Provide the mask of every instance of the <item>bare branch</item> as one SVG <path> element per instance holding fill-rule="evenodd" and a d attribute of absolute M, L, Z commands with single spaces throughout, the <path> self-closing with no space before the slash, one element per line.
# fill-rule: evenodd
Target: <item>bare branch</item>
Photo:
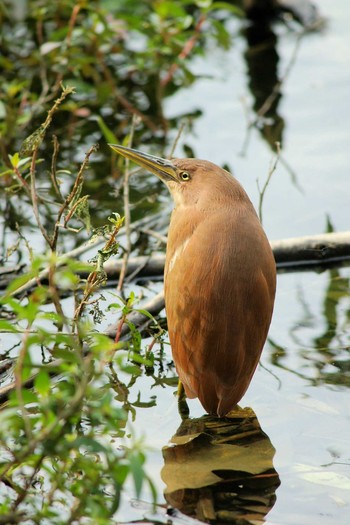
<path fill-rule="evenodd" d="M 130 172 L 129 167 L 130 163 L 128 158 L 125 161 L 125 168 L 123 188 L 124 208 L 124 215 L 126 235 L 126 246 L 123 258 L 123 264 L 119 279 L 117 290 L 119 292 L 122 290 L 126 268 L 127 268 L 128 259 L 130 255 L 132 246 L 131 243 L 131 218 L 130 211 L 129 188 L 129 184 Z M 133 139 L 135 127 L 137 122 L 137 118 L 133 115 L 128 143 L 128 147 L 132 146 Z"/>

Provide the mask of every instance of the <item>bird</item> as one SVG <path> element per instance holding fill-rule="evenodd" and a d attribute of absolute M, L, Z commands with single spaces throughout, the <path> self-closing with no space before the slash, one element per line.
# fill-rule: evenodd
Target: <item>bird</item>
<path fill-rule="evenodd" d="M 206 413 L 223 418 L 237 405 L 247 390 L 260 358 L 267 336 L 273 312 L 276 287 L 276 264 L 270 245 L 254 207 L 242 185 L 227 171 L 209 161 L 192 158 L 177 158 L 169 160 L 117 144 L 109 144 L 114 151 L 154 174 L 167 185 L 174 202 L 168 233 L 164 274 L 164 295 L 169 338 L 175 367 L 187 399 L 198 398 Z"/>

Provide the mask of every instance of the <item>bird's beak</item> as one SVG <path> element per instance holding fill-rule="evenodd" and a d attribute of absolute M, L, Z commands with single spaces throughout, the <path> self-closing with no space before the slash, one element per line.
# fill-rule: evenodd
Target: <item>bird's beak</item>
<path fill-rule="evenodd" d="M 169 160 L 158 157 L 133 149 L 118 145 L 112 144 L 108 144 L 113 150 L 137 164 L 153 173 L 159 177 L 164 183 L 171 181 L 177 181 L 176 174 L 176 168 Z"/>

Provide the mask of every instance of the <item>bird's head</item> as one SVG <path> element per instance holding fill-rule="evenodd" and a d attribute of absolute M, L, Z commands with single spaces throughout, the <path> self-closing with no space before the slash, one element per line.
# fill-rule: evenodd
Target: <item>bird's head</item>
<path fill-rule="evenodd" d="M 184 206 L 193 205 L 199 203 L 206 206 L 215 204 L 220 205 L 227 200 L 244 200 L 248 198 L 244 190 L 238 182 L 233 178 L 231 174 L 211 162 L 197 159 L 176 159 L 168 160 L 133 149 L 118 145 L 109 144 L 112 149 L 142 167 L 158 176 L 168 187 L 174 199 L 176 206 Z"/>

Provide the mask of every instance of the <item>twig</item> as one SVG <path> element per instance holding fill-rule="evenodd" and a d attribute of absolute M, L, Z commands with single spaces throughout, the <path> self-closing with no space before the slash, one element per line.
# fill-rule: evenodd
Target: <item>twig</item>
<path fill-rule="evenodd" d="M 173 156 L 179 140 L 183 132 L 185 126 L 185 122 L 181 122 L 176 136 L 169 154 L 169 158 L 172 158 Z"/>
<path fill-rule="evenodd" d="M 53 105 L 48 112 L 46 119 L 43 125 L 42 126 L 42 131 L 44 132 L 47 130 L 51 123 L 53 118 L 54 113 L 58 110 L 58 108 L 68 95 L 75 92 L 75 88 L 73 87 L 68 86 L 64 87 L 65 86 L 61 85 L 62 91 L 61 95 L 55 100 Z"/>
<path fill-rule="evenodd" d="M 24 179 L 17 166 L 11 166 L 16 176 L 25 190 L 29 196 L 31 196 L 31 192 L 30 187 L 27 181 Z"/>
<path fill-rule="evenodd" d="M 267 178 L 261 191 L 260 189 L 258 179 L 256 180 L 259 193 L 259 199 L 258 212 L 259 218 L 262 224 L 262 208 L 264 196 L 272 176 L 275 171 L 276 170 L 279 159 L 280 153 L 280 143 L 276 141 L 276 155 L 274 160 L 271 164 L 269 170 Z"/>
<path fill-rule="evenodd" d="M 141 228 L 140 230 L 141 232 L 146 234 L 157 239 L 163 243 L 163 244 L 167 244 L 167 237 L 151 229 L 145 228 Z"/>
<path fill-rule="evenodd" d="M 131 221 L 130 210 L 129 187 L 129 181 L 130 173 L 129 168 L 130 164 L 129 159 L 126 159 L 125 164 L 125 168 L 123 188 L 124 210 L 125 225 L 126 237 L 126 246 L 123 258 L 123 264 L 122 269 L 120 274 L 117 288 L 117 292 L 121 292 L 123 285 L 126 270 L 129 256 L 130 256 L 132 246 L 131 243 Z M 132 147 L 134 132 L 137 120 L 133 115 L 128 143 L 128 147 Z"/>
<path fill-rule="evenodd" d="M 83 176 L 89 162 L 91 154 L 97 150 L 97 144 L 91 146 L 85 156 L 84 160 L 81 165 L 73 186 L 71 191 L 62 204 L 58 212 L 53 234 L 50 245 L 52 250 L 56 250 L 57 243 L 59 230 L 61 226 L 60 222 L 63 214 L 69 207 L 79 196 L 83 180 Z M 68 223 L 75 211 L 75 207 L 73 205 L 72 208 L 65 218 L 63 227 L 66 228 Z"/>
<path fill-rule="evenodd" d="M 33 152 L 30 170 L 30 174 L 31 182 L 30 186 L 31 192 L 31 198 L 34 215 L 39 228 L 44 238 L 50 247 L 51 245 L 51 241 L 50 237 L 47 232 L 42 223 L 40 217 L 38 205 L 38 199 L 36 187 L 36 178 L 35 174 L 36 168 L 36 162 L 38 147 L 36 147 Z"/>
<path fill-rule="evenodd" d="M 68 48 L 69 47 L 71 43 L 71 38 L 74 27 L 76 23 L 77 17 L 82 6 L 82 3 L 78 3 L 74 5 L 68 25 L 68 30 L 65 42 Z"/>
<path fill-rule="evenodd" d="M 62 201 L 63 199 L 57 180 L 56 173 L 56 167 L 58 154 L 60 146 L 56 135 L 53 135 L 52 142 L 53 140 L 53 145 L 54 149 L 52 157 L 51 168 L 51 174 L 50 172 L 53 187 L 56 193 L 60 198 Z"/>
<path fill-rule="evenodd" d="M 51 92 L 48 96 L 49 87 L 44 57 L 40 56 L 40 75 L 42 83 L 42 92 L 34 105 L 33 105 L 31 110 L 32 118 L 36 112 L 36 108 L 41 108 L 55 97 L 61 85 L 63 78 L 63 73 L 58 73 L 54 84 L 52 87 Z M 74 5 L 68 24 L 68 31 L 64 42 L 67 48 L 71 45 L 71 37 L 77 18 L 79 12 L 82 7 L 82 3 Z M 43 34 L 43 26 L 41 18 L 37 23 L 37 36 L 40 47 L 44 41 Z"/>
<path fill-rule="evenodd" d="M 128 101 L 122 94 L 117 91 L 115 91 L 115 95 L 118 102 L 132 115 L 140 118 L 149 129 L 153 132 L 157 132 L 158 128 L 156 124 L 154 124 L 150 118 L 139 110 Z"/>

